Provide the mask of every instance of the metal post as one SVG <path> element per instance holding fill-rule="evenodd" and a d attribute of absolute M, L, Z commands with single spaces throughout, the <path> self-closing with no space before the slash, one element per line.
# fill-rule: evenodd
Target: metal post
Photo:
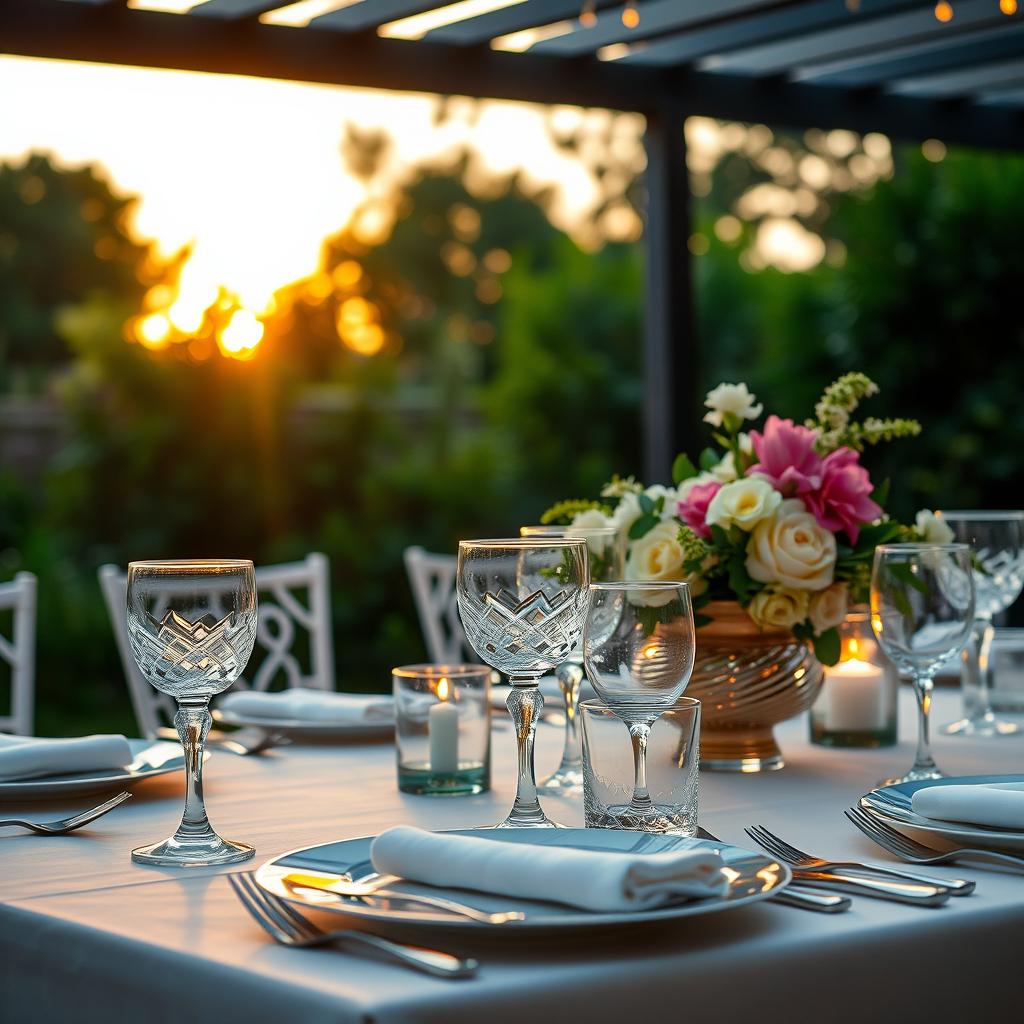
<path fill-rule="evenodd" d="M 644 446 L 644 472 L 646 482 L 669 482 L 672 461 L 677 453 L 686 449 L 696 459 L 699 413 L 693 297 L 688 242 L 691 231 L 683 113 L 679 108 L 667 105 L 647 114 L 645 141 L 647 156 L 646 184 L 647 202 L 645 231 L 646 271 Z"/>

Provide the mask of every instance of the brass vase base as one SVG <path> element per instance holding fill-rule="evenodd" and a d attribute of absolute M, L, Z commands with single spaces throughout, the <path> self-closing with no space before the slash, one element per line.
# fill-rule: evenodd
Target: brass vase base
<path fill-rule="evenodd" d="M 748 773 L 755 773 L 779 770 L 785 765 L 782 753 L 776 742 L 771 727 L 747 727 L 719 730 L 701 729 L 700 766 L 702 770 Z"/>

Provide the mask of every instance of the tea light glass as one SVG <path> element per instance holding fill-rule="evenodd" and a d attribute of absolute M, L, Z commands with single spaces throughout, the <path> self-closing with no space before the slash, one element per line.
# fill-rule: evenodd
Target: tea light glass
<path fill-rule="evenodd" d="M 392 677 L 396 716 L 396 743 L 398 784 L 400 791 L 420 795 L 452 796 L 477 794 L 490 790 L 490 667 L 483 665 L 436 665 L 422 664 L 393 668 Z"/>
<path fill-rule="evenodd" d="M 635 830 L 695 837 L 698 829 L 698 793 L 700 700 L 682 697 L 660 713 L 648 732 L 646 747 L 646 783 L 651 805 L 638 811 L 633 800 L 635 780 L 632 737 L 626 723 L 601 700 L 586 700 L 579 704 L 583 738 L 584 812 L 586 827 Z"/>
<path fill-rule="evenodd" d="M 852 748 L 874 748 L 892 746 L 897 742 L 898 689 L 899 677 L 896 668 L 883 652 L 874 636 L 867 607 L 859 606 L 851 611 L 840 627 L 841 654 L 839 664 L 825 668 L 823 685 L 810 713 L 810 738 L 813 743 L 826 746 Z"/>

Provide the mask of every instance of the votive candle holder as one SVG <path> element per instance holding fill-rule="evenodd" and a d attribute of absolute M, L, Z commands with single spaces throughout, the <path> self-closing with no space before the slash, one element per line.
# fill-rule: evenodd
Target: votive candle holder
<path fill-rule="evenodd" d="M 490 790 L 490 671 L 486 665 L 446 665 L 418 664 L 393 668 L 392 678 L 396 715 L 396 746 L 398 786 L 401 791 L 418 795 L 443 796 L 473 795 Z"/>

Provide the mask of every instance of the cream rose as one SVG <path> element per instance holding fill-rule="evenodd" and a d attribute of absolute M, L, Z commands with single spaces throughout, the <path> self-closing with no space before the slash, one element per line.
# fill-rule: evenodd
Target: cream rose
<path fill-rule="evenodd" d="M 716 427 L 722 426 L 724 418 L 727 414 L 738 420 L 755 419 L 761 414 L 764 406 L 755 403 L 755 396 L 749 392 L 746 383 L 730 384 L 722 383 L 706 395 L 705 405 L 710 410 L 704 417 L 704 421 Z"/>
<path fill-rule="evenodd" d="M 747 547 L 746 569 L 750 576 L 759 582 L 772 583 L 796 589 L 819 590 L 832 585 L 837 552 L 834 535 L 819 525 L 800 499 L 789 499 L 780 504 L 772 517 L 756 524 Z"/>
<path fill-rule="evenodd" d="M 780 588 L 762 590 L 754 598 L 747 610 L 752 619 L 760 626 L 788 629 L 806 620 L 808 614 L 809 596 L 807 590 Z"/>
<path fill-rule="evenodd" d="M 848 589 L 846 583 L 835 583 L 826 589 L 811 595 L 809 603 L 809 615 L 815 634 L 819 635 L 829 629 L 840 625 L 846 617 L 848 605 Z"/>
<path fill-rule="evenodd" d="M 757 475 L 725 484 L 710 502 L 705 519 L 708 524 L 726 527 L 734 524 L 748 530 L 772 515 L 782 501 L 782 497 L 763 476 Z"/>
<path fill-rule="evenodd" d="M 588 509 L 577 514 L 574 518 L 571 525 L 573 528 L 584 529 L 592 529 L 605 528 L 611 525 L 611 520 L 598 509 Z"/>
<path fill-rule="evenodd" d="M 674 521 L 665 521 L 652 528 L 646 535 L 631 544 L 625 571 L 625 580 L 634 582 L 655 581 L 681 581 L 689 584 L 691 596 L 697 596 L 706 590 L 707 582 L 695 574 L 685 574 L 683 568 L 685 555 L 678 538 L 679 524 Z M 675 599 L 676 593 L 672 590 L 660 591 L 630 591 L 630 600 L 654 607 L 659 607 Z"/>
<path fill-rule="evenodd" d="M 955 538 L 954 531 L 942 520 L 941 515 L 928 510 L 922 510 L 917 513 L 915 523 L 916 529 L 923 542 L 934 544 L 945 544 L 952 543 Z"/>

